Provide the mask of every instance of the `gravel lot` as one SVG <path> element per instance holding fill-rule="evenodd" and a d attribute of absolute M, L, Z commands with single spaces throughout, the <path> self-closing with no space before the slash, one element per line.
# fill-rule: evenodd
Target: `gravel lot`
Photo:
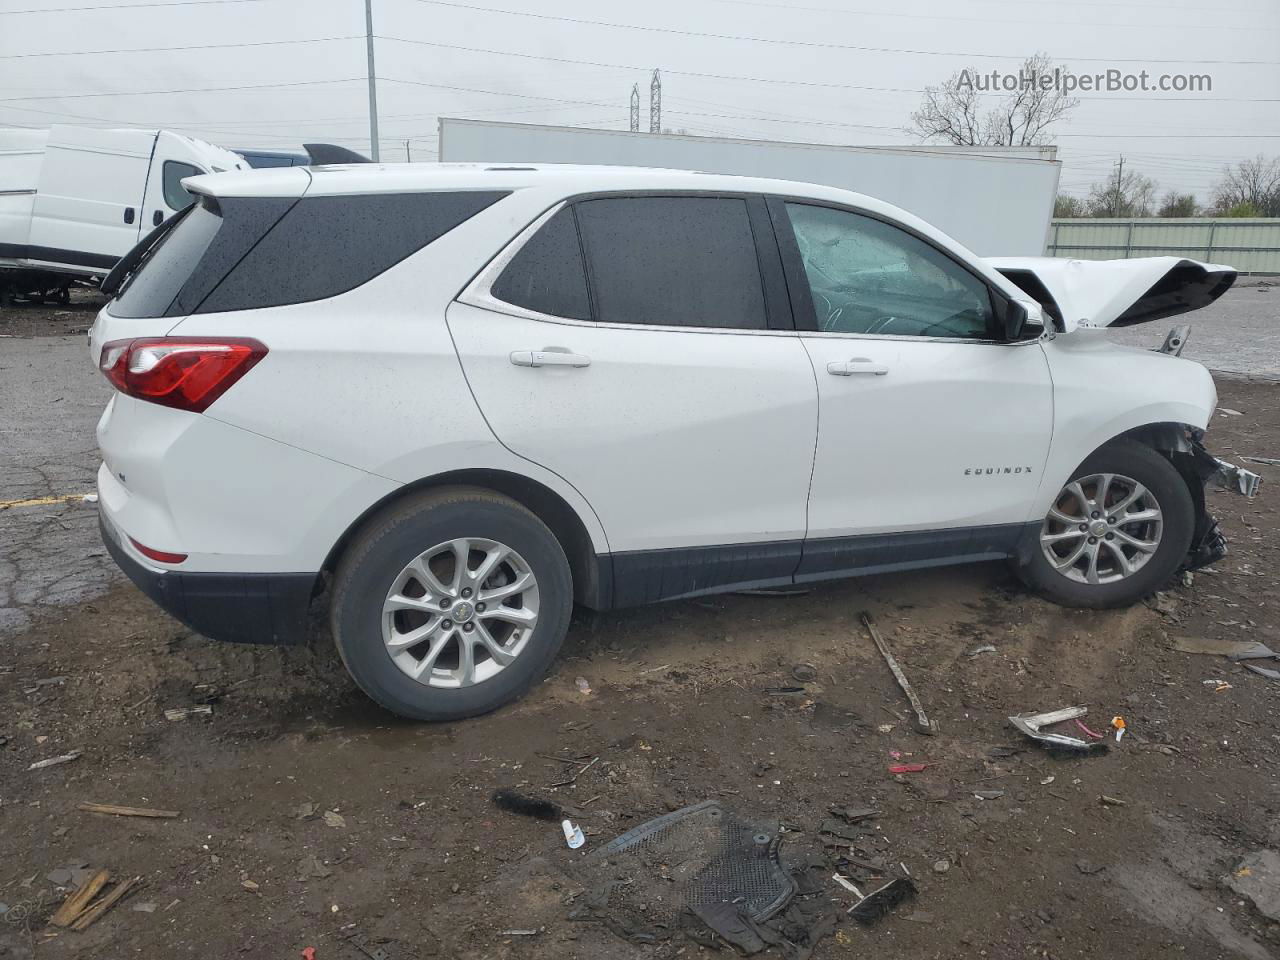
<path fill-rule="evenodd" d="M 585 901 L 578 859 L 645 820 L 705 799 L 784 824 L 783 857 L 834 872 L 848 858 L 910 869 L 919 897 L 870 928 L 844 921 L 814 957 L 944 958 L 1273 957 L 1280 954 L 1280 924 L 1223 884 L 1245 854 L 1280 847 L 1280 685 L 1224 660 L 1174 651 L 1179 636 L 1261 640 L 1278 647 L 1280 468 L 1260 467 L 1270 482 L 1253 502 L 1220 492 L 1210 498 L 1233 543 L 1229 558 L 1142 607 L 1112 612 L 1067 611 L 1026 595 L 998 564 L 845 582 L 789 599 L 725 596 L 576 619 L 557 669 L 527 700 L 483 719 L 435 726 L 396 723 L 353 690 L 322 635 L 313 649 L 244 648 L 210 643 L 166 617 L 108 568 L 96 539 L 94 506 L 77 502 L 0 509 L 0 663 L 0 903 L 0 957 L 295 957 L 312 945 L 318 960 L 361 960 L 380 947 L 389 958 L 690 958 L 706 951 L 678 935 L 637 945 L 600 922 L 568 919 Z M 92 428 L 108 390 L 84 356 L 88 308 L 46 324 L 0 312 L 0 353 L 0 441 L 4 500 L 83 494 L 92 487 Z M 1104 756 L 1061 760 L 1026 745 L 1007 725 L 1009 713 L 1084 703 L 1094 730 L 1123 714 L 1130 734 Z M 1280 455 L 1280 386 L 1221 377 L 1222 404 L 1242 413 L 1216 417 L 1209 439 L 1219 455 Z M 51 932 L 43 922 L 63 895 L 48 874 L 81 863 L 141 879 L 138 890 L 86 932 Z M 1250 341 L 1220 354 L 1261 375 L 1280 373 L 1253 345 L 1266 339 L 1273 296 L 1244 287 L 1198 317 L 1188 354 L 1215 364 L 1206 327 Z M 928 740 L 911 731 L 904 702 L 858 621 L 861 610 L 874 613 L 942 731 Z M 501 812 L 488 801 L 492 789 L 511 785 L 570 807 L 588 835 L 583 852 L 566 850 L 558 826 Z M 832 805 L 870 806 L 880 813 L 843 849 L 820 831 Z M 80 800 L 176 810 L 175 819 L 129 819 L 77 811 Z M 210 705 L 211 715 L 170 722 L 165 709 Z M 816 896 L 845 907 L 853 898 L 832 883 Z M 601 758 L 571 786 L 549 787 L 594 757 Z M 31 763 L 74 752 L 77 760 L 31 771 Z M 922 773 L 891 775 L 890 763 L 927 763 Z M 798 665 L 812 665 L 814 679 L 796 681 Z"/>

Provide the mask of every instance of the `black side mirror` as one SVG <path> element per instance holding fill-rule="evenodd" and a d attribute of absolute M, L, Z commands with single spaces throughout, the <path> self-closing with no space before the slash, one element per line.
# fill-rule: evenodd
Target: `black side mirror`
<path fill-rule="evenodd" d="M 1029 317 L 1026 307 L 1018 301 L 1001 298 L 996 299 L 996 310 L 997 328 L 1002 338 L 1007 341 L 1012 342 L 1022 339 L 1023 333 Z"/>

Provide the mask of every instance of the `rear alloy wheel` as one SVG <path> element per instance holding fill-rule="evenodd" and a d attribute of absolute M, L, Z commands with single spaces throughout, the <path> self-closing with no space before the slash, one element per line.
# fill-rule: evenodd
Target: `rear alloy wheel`
<path fill-rule="evenodd" d="M 332 630 L 340 655 L 357 684 L 376 702 L 402 716 L 427 720 L 453 720 L 488 712 L 520 696 L 547 671 L 563 641 L 570 619 L 573 590 L 568 561 L 557 539 L 541 520 L 520 504 L 493 491 L 455 486 L 408 496 L 373 516 L 356 535 L 336 570 L 330 612 Z"/>
<path fill-rule="evenodd" d="M 1050 599 L 1068 606 L 1103 608 L 1129 605 L 1164 586 L 1186 558 L 1194 527 L 1195 509 L 1187 484 L 1170 461 L 1156 451 L 1133 440 L 1115 441 L 1090 456 L 1056 497 L 1042 523 L 1028 562 L 1018 571 L 1025 581 Z"/>

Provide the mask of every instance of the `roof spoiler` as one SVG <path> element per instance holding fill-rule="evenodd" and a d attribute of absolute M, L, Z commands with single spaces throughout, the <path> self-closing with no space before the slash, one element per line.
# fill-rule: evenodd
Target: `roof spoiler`
<path fill-rule="evenodd" d="M 310 161 L 310 165 L 317 165 L 371 163 L 370 159 L 352 150 L 338 145 L 321 143 L 309 143 L 303 145 Z"/>

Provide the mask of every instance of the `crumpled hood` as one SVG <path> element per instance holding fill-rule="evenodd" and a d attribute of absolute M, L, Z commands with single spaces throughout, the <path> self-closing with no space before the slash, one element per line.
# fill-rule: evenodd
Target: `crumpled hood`
<path fill-rule="evenodd" d="M 1238 274 L 1234 268 L 1175 257 L 1161 257 L 1095 261 L 1041 257 L 986 258 L 986 262 L 1041 303 L 1042 309 L 1056 320 L 1061 331 L 1068 334 L 1076 329 L 1131 325 L 1171 317 L 1207 306 L 1228 290 Z"/>

